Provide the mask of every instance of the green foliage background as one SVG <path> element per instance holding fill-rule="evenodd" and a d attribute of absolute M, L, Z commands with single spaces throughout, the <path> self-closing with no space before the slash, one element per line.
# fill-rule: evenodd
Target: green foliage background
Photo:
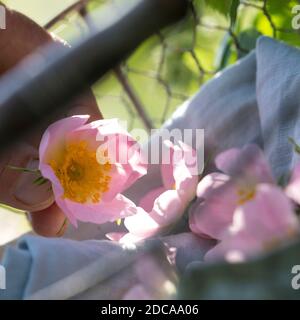
<path fill-rule="evenodd" d="M 213 76 L 216 72 L 233 63 L 240 57 L 244 55 L 255 46 L 256 38 L 261 34 L 278 38 L 294 46 L 300 46 L 299 34 L 291 28 L 292 15 L 291 11 L 293 6 L 300 4 L 295 0 L 288 1 L 276 0 L 194 0 L 193 4 L 199 21 L 194 21 L 192 13 L 185 21 L 163 33 L 163 38 L 156 36 L 143 43 L 129 59 L 124 70 L 132 87 L 152 121 L 154 127 L 159 127 L 166 118 L 188 97 L 197 91 L 202 84 Z M 131 127 L 143 127 L 143 123 L 137 115 L 134 107 L 112 72 L 104 79 L 93 87 L 101 109 L 106 117 L 117 117 L 129 120 Z M 44 25 L 66 7 L 75 2 L 74 0 L 26 0 L 6 0 L 4 2 L 28 15 L 40 24 Z M 55 25 L 51 30 L 72 44 L 88 33 L 88 29 L 79 15 L 75 12 Z M 109 12 L 113 16 L 116 12 L 119 4 L 135 2 L 130 0 L 91 0 L 88 7 L 96 24 L 101 25 L 103 18 L 99 12 L 107 4 L 113 5 L 114 10 Z M 237 50 L 236 40 L 243 50 Z M 272 27 L 272 23 L 277 29 L 276 35 Z M 266 1 L 266 13 L 262 10 Z M 237 38 L 234 40 L 231 33 Z M 164 57 L 162 62 L 162 53 Z"/>

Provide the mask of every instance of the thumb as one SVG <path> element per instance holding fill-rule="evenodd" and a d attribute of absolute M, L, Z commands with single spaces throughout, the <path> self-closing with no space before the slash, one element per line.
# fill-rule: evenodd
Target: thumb
<path fill-rule="evenodd" d="M 37 211 L 28 215 L 29 221 L 30 221 L 34 231 L 38 234 L 42 236 L 49 237 L 61 237 L 66 230 L 68 224 L 66 220 L 66 217 L 54 202 L 51 206 L 44 210 Z"/>
<path fill-rule="evenodd" d="M 12 167 L 26 168 L 29 169 L 34 170 L 38 169 L 38 153 L 35 147 L 25 143 L 23 143 L 16 146 L 7 154 L 5 158 L 0 161 L 2 170 L 0 177 L 0 201 L 8 205 L 16 208 L 22 210 L 33 212 L 42 210 L 50 206 L 54 201 L 53 194 L 51 188 L 51 184 L 47 182 L 41 185 L 36 184 L 35 180 L 39 177 L 38 173 L 30 172 L 24 172 L 13 169 Z"/>

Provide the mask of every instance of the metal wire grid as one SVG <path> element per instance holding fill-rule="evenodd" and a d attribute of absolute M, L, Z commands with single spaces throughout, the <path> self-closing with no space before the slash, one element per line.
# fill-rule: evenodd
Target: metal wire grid
<path fill-rule="evenodd" d="M 170 29 L 156 35 L 155 39 L 148 40 L 151 44 L 148 49 L 150 54 L 155 51 L 158 57 L 154 66 L 149 67 L 137 66 L 129 59 L 112 71 L 115 79 L 120 87 L 120 91 L 116 93 L 107 92 L 101 95 L 101 86 L 105 79 L 99 85 L 100 89 L 94 92 L 100 103 L 107 97 L 117 100 L 118 106 L 126 110 L 129 127 L 141 126 L 149 129 L 161 126 L 176 108 L 180 104 L 187 99 L 207 81 L 223 68 L 249 52 L 249 48 L 243 46 L 239 34 L 236 30 L 235 26 L 226 20 L 224 25 L 208 22 L 202 11 L 201 0 L 192 0 L 189 14 L 184 22 Z M 100 4 L 107 3 L 111 0 L 80 0 L 65 10 L 46 25 L 46 29 L 52 29 L 59 23 L 75 25 L 80 35 L 89 32 L 89 24 L 86 18 L 87 12 Z M 224 50 L 230 50 L 227 60 L 208 67 L 201 57 L 205 50 L 199 46 L 199 35 L 211 34 L 212 30 L 219 33 L 219 37 L 225 39 L 228 46 Z M 250 10 L 263 14 L 271 29 L 272 37 L 277 38 L 283 33 L 288 34 L 297 34 L 298 31 L 288 28 L 277 27 L 275 20 L 269 10 L 269 0 L 240 0 L 237 22 L 241 16 Z M 135 81 L 130 81 L 133 76 L 141 77 L 156 82 L 156 87 L 163 91 L 164 101 L 160 103 L 159 109 L 154 110 L 151 101 L 145 102 L 142 90 L 137 90 Z M 195 72 L 189 74 L 181 79 L 180 68 L 175 73 L 175 81 L 170 79 L 167 74 L 171 64 L 170 57 L 180 66 L 184 59 L 188 59 L 190 64 L 193 63 Z M 177 82 L 188 80 L 190 89 L 186 91 L 178 88 Z M 189 36 L 188 40 L 176 42 L 176 38 L 181 37 L 184 31 Z M 213 51 L 212 55 L 216 58 L 220 53 L 217 47 L 207 49 Z M 283 9 L 289 10 L 289 0 L 281 4 Z"/>

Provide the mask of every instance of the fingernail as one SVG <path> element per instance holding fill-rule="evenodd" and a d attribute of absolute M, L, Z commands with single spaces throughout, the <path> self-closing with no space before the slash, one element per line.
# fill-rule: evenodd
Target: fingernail
<path fill-rule="evenodd" d="M 56 235 L 58 237 L 62 237 L 64 233 L 65 232 L 68 225 L 68 223 L 67 219 L 65 219 L 62 225 Z"/>

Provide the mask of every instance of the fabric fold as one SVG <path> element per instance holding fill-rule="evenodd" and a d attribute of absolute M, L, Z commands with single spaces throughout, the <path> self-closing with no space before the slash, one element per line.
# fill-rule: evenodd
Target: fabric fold
<path fill-rule="evenodd" d="M 262 131 L 264 143 L 264 150 L 273 170 L 274 175 L 279 178 L 286 174 L 295 164 L 299 158 L 293 149 L 293 145 L 287 140 L 290 136 L 296 141 L 300 142 L 300 121 L 299 117 L 300 99 L 300 51 L 296 48 L 287 45 L 267 37 L 260 37 L 257 42 L 256 52 L 257 66 L 256 91 L 258 104 L 259 114 L 262 126 Z"/>

